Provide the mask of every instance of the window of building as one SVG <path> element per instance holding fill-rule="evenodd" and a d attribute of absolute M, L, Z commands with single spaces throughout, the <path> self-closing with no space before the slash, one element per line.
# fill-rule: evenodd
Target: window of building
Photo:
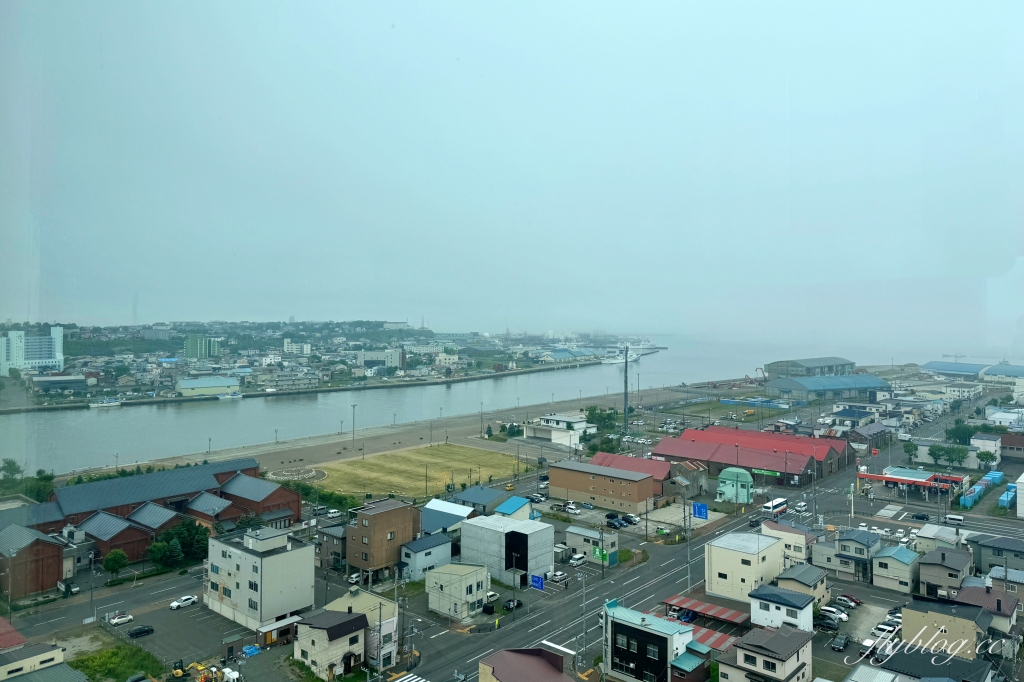
<path fill-rule="evenodd" d="M 657 660 L 659 653 L 657 645 L 649 643 L 647 645 L 647 657 L 653 659 Z"/>
<path fill-rule="evenodd" d="M 791 550 L 792 548 L 791 544 L 785 544 L 785 549 L 787 550 Z"/>
<path fill-rule="evenodd" d="M 744 583 L 745 585 L 745 578 L 741 578 L 741 583 Z"/>
<path fill-rule="evenodd" d="M 240 565 L 236 563 L 236 572 L 239 572 L 240 570 Z"/>
<path fill-rule="evenodd" d="M 249 581 L 249 589 L 252 591 L 258 592 L 259 591 L 259 587 L 257 582 L 255 581 Z"/>
<path fill-rule="evenodd" d="M 219 566 L 215 564 L 210 564 L 210 569 L 211 573 L 215 574 L 219 574 Z"/>
<path fill-rule="evenodd" d="M 766 556 L 762 556 L 761 559 L 761 563 L 765 563 L 766 561 Z"/>
<path fill-rule="evenodd" d="M 221 552 L 222 558 L 227 558 L 227 554 L 226 550 L 222 550 Z"/>
<path fill-rule="evenodd" d="M 315 669 L 318 665 L 316 660 L 315 659 L 310 661 L 310 665 Z"/>
<path fill-rule="evenodd" d="M 887 562 L 880 561 L 879 560 L 878 565 L 880 569 L 888 569 L 889 567 Z"/>
<path fill-rule="evenodd" d="M 368 536 L 362 536 L 362 544 L 368 544 L 369 540 Z"/>
<path fill-rule="evenodd" d="M 391 643 L 393 638 L 393 634 L 391 633 L 385 633 L 382 637 L 382 645 L 387 645 Z"/>
<path fill-rule="evenodd" d="M 748 665 L 752 665 L 756 666 L 756 657 L 752 655 L 748 654 L 744 654 L 743 659 L 744 657 L 744 663 Z"/>
<path fill-rule="evenodd" d="M 846 567 L 850 566 L 850 561 L 848 560 L 841 559 L 840 562 L 841 566 L 845 566 Z"/>
<path fill-rule="evenodd" d="M 993 555 L 997 557 L 999 557 L 1003 556 L 1003 550 L 999 549 L 995 549 L 994 551 L 993 549 Z"/>
<path fill-rule="evenodd" d="M 395 533 L 396 532 L 392 531 L 387 533 L 387 537 L 386 535 L 387 540 L 393 540 L 395 537 Z"/>
<path fill-rule="evenodd" d="M 938 629 L 939 634 L 946 634 L 947 630 L 945 626 L 940 626 Z"/>
<path fill-rule="evenodd" d="M 719 677 L 722 679 L 729 679 L 729 677 L 728 673 L 720 671 Z"/>
<path fill-rule="evenodd" d="M 211 581 L 210 584 L 210 588 L 211 592 L 219 592 L 219 584 L 216 582 Z"/>
<path fill-rule="evenodd" d="M 840 551 L 847 552 L 851 551 L 850 550 L 850 546 L 846 544 L 841 544 L 840 547 Z"/>
<path fill-rule="evenodd" d="M 774 673 L 777 668 L 776 663 L 768 660 L 762 660 L 762 666 L 764 670 Z"/>
<path fill-rule="evenodd" d="M 368 561 L 368 554 L 367 552 L 363 552 L 362 555 L 362 560 L 365 561 L 363 562 Z"/>
<path fill-rule="evenodd" d="M 349 644 L 350 646 L 357 645 L 359 642 L 359 635 L 357 634 L 352 636 L 349 639 Z"/>
<path fill-rule="evenodd" d="M 958 579 L 960 574 L 952 572 L 950 572 L 946 575 L 950 578 Z"/>
<path fill-rule="evenodd" d="M 1017 591 L 1017 586 L 1014 584 L 1006 584 L 1006 591 L 1012 593 L 1016 593 Z"/>
<path fill-rule="evenodd" d="M 631 638 L 629 641 L 629 651 L 635 653 L 637 652 L 637 640 Z"/>
<path fill-rule="evenodd" d="M 794 619 L 798 617 L 798 613 L 796 609 L 788 608 L 787 607 L 786 612 L 787 617 L 791 618 L 795 618 Z"/>
<path fill-rule="evenodd" d="M 623 634 L 616 634 L 615 639 L 617 648 L 627 648 L 627 637 Z"/>
<path fill-rule="evenodd" d="M 466 595 L 470 595 L 473 593 L 473 589 L 472 585 L 467 585 L 466 588 Z"/>
<path fill-rule="evenodd" d="M 899 583 L 899 585 L 904 586 L 909 586 L 909 583 L 906 581 L 900 580 Z"/>
<path fill-rule="evenodd" d="M 55 657 L 49 657 L 51 658 L 44 659 L 40 661 L 39 660 L 39 665 L 43 665 L 47 664 L 52 663 L 55 661 Z"/>
<path fill-rule="evenodd" d="M 364 518 L 363 520 L 362 518 L 362 524 L 364 527 L 368 527 L 369 524 L 368 519 Z"/>
<path fill-rule="evenodd" d="M 858 555 L 863 555 L 866 553 L 865 552 L 864 548 L 858 547 L 856 548 L 855 549 L 855 553 Z"/>
<path fill-rule="evenodd" d="M 476 587 L 478 591 L 482 591 L 483 589 L 483 581 L 477 581 L 476 586 Z"/>
<path fill-rule="evenodd" d="M 307 660 L 308 660 L 308 652 L 304 649 L 300 651 L 300 655 L 302 659 Z"/>
<path fill-rule="evenodd" d="M 760 602 L 759 605 L 760 610 L 765 611 L 770 611 L 770 606 L 768 603 L 764 602 Z"/>
<path fill-rule="evenodd" d="M 256 600 L 250 598 L 248 601 L 249 608 L 254 611 L 258 610 L 258 604 Z"/>
<path fill-rule="evenodd" d="M 653 672 L 644 671 L 643 676 L 644 682 L 656 682 L 656 676 Z"/>
<path fill-rule="evenodd" d="M 746 566 L 750 566 L 752 565 L 750 560 L 745 559 L 741 559 L 741 564 Z"/>
<path fill-rule="evenodd" d="M 407 551 L 403 552 L 404 558 L 409 559 L 411 558 L 411 553 Z"/>
<path fill-rule="evenodd" d="M 259 573 L 258 566 L 254 564 L 252 567 L 252 571 L 254 574 L 258 574 Z"/>
<path fill-rule="evenodd" d="M 224 587 L 222 591 L 224 596 L 224 597 L 229 598 L 231 597 L 231 589 L 226 587 Z"/>
<path fill-rule="evenodd" d="M 392 654 L 393 653 L 389 652 L 383 656 L 383 667 L 387 667 L 391 666 L 392 662 Z"/>
<path fill-rule="evenodd" d="M 432 555 L 432 551 L 428 551 L 423 555 L 426 557 L 428 557 Z"/>
<path fill-rule="evenodd" d="M 826 557 L 826 561 L 827 563 L 831 563 L 832 562 L 832 558 L 830 557 Z"/>
<path fill-rule="evenodd" d="M 726 573 L 718 572 L 717 576 L 718 578 L 723 580 L 728 579 L 728 577 Z"/>

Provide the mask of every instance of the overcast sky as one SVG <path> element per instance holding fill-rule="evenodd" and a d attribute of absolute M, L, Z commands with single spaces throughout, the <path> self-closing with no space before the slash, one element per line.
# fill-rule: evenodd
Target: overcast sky
<path fill-rule="evenodd" d="M 0 13 L 0 318 L 110 323 L 219 319 L 399 319 L 449 330 L 594 330 L 685 334 L 713 339 L 822 340 L 822 355 L 839 336 L 888 356 L 927 348 L 1024 355 L 1024 48 L 1021 3 L 638 3 L 34 2 L 6 1 Z"/>

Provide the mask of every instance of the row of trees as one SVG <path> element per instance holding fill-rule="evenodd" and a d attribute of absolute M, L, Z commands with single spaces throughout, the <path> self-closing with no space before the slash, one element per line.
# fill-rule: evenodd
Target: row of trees
<path fill-rule="evenodd" d="M 963 419 L 957 418 L 954 423 L 954 426 L 945 430 L 945 437 L 948 442 L 955 443 L 961 445 L 969 445 L 972 437 L 978 432 L 1001 434 L 1008 433 L 1008 429 L 1003 426 L 995 426 L 987 424 L 977 425 L 967 425 Z"/>
<path fill-rule="evenodd" d="M 207 558 L 209 529 L 197 523 L 193 520 L 187 519 L 180 524 L 162 533 L 154 543 L 147 549 L 147 558 L 155 564 L 164 568 L 176 568 L 187 562 L 192 563 Z M 123 550 L 116 549 L 109 552 L 103 559 L 103 568 L 116 579 L 119 573 L 129 565 L 129 558 Z"/>
<path fill-rule="evenodd" d="M 20 494 L 40 502 L 47 501 L 53 489 L 54 475 L 49 473 L 42 469 L 38 469 L 33 476 L 26 476 L 23 467 L 15 460 L 11 458 L 3 458 L 0 468 L 0 491 L 4 494 Z"/>

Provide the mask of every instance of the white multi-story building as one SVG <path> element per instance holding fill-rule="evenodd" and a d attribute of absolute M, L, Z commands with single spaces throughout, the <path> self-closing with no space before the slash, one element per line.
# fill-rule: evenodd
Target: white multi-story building
<path fill-rule="evenodd" d="M 428 594 L 428 609 L 452 618 L 465 620 L 481 611 L 485 602 L 487 593 L 490 589 L 490 577 L 486 568 L 481 565 L 460 563 L 446 565 L 429 572 L 426 577 L 426 590 Z"/>
<path fill-rule="evenodd" d="M 733 532 L 718 537 L 706 544 L 705 549 L 706 594 L 746 602 L 751 591 L 774 580 L 783 571 L 783 542 L 778 538 L 756 534 Z"/>
<path fill-rule="evenodd" d="M 307 343 L 293 343 L 290 338 L 285 338 L 283 341 L 283 354 L 288 355 L 294 355 L 309 356 L 311 353 L 311 344 Z"/>
<path fill-rule="evenodd" d="M 218 535 L 208 539 L 208 570 L 204 588 L 203 600 L 210 609 L 250 629 L 258 631 L 275 622 L 290 617 L 314 604 L 314 545 L 291 537 L 288 530 L 261 528 Z"/>
<path fill-rule="evenodd" d="M 981 396 L 983 392 L 983 386 L 977 383 L 963 382 L 955 382 L 944 386 L 944 392 L 945 396 L 950 399 L 970 400 Z"/>
<path fill-rule="evenodd" d="M 62 371 L 64 367 L 63 340 L 63 327 L 50 327 L 50 336 L 28 336 L 22 331 L 8 331 L 5 336 L 0 336 L 0 376 L 10 376 L 9 369 L 24 370 L 53 370 Z"/>
<path fill-rule="evenodd" d="M 816 600 L 810 595 L 768 585 L 761 585 L 749 593 L 751 608 L 751 621 L 755 626 L 777 628 L 785 624 L 807 632 L 813 632 L 813 608 Z"/>
<path fill-rule="evenodd" d="M 459 355 L 443 353 L 438 353 L 435 359 L 435 366 L 451 367 L 457 365 L 459 360 Z"/>

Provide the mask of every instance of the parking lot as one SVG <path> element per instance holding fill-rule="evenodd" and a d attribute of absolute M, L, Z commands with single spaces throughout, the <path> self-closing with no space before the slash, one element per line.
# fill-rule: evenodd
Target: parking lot
<path fill-rule="evenodd" d="M 153 634 L 133 640 L 167 664 L 180 659 L 187 665 L 193 661 L 219 657 L 222 639 L 229 636 L 249 632 L 247 628 L 211 611 L 203 605 L 201 600 L 196 604 L 172 611 L 168 606 L 174 598 L 168 598 L 164 604 L 155 604 L 151 610 L 131 614 L 136 618 L 132 623 L 114 628 L 123 638 L 129 629 L 141 625 L 151 625 L 154 629 Z"/>

